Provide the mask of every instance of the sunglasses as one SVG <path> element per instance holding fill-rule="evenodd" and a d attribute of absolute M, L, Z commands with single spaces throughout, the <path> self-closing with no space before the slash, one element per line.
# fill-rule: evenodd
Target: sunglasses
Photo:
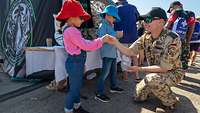
<path fill-rule="evenodd" d="M 148 24 L 149 23 L 150 23 L 154 20 L 159 20 L 161 18 L 157 17 L 152 17 L 154 18 L 150 17 L 146 17 L 144 20 L 144 22 Z"/>

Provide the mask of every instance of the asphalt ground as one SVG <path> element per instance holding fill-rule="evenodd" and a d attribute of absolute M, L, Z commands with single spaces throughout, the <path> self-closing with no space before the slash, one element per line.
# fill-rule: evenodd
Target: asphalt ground
<path fill-rule="evenodd" d="M 147 101 L 143 103 L 135 103 L 131 100 L 134 93 L 135 83 L 133 79 L 133 76 L 129 76 L 129 81 L 124 81 L 120 79 L 121 73 L 118 73 L 119 81 L 119 86 L 126 90 L 121 94 L 111 94 L 109 91 L 109 84 L 107 80 L 106 85 L 106 93 L 112 100 L 108 103 L 103 103 L 98 101 L 94 99 L 95 91 L 96 79 L 84 81 L 84 86 L 81 91 L 82 98 L 81 99 L 83 107 L 92 113 L 154 113 L 156 107 L 161 105 L 160 101 L 155 98 L 151 98 Z M 0 113 L 64 113 L 63 106 L 64 108 L 65 94 L 66 93 L 54 91 L 50 91 L 46 89 L 45 84 L 41 85 L 20 95 L 16 95 L 4 100 L 0 102 Z M 190 68 L 183 81 L 177 87 L 173 87 L 172 89 L 180 99 L 180 103 L 177 107 L 174 113 L 200 113 L 200 57 L 198 56 L 194 66 L 190 67 Z M 5 86 L 0 83 L 0 92 L 7 89 L 4 89 Z M 6 90 L 11 90 L 10 88 Z M 1 72 L 0 76 L 2 76 Z"/>

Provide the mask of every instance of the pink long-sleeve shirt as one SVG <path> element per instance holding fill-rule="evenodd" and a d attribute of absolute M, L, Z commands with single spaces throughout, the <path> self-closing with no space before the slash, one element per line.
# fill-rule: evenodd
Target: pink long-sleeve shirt
<path fill-rule="evenodd" d="M 81 33 L 77 28 L 73 27 L 71 27 L 67 28 L 64 32 L 64 40 L 65 50 L 69 53 L 67 54 L 74 55 L 79 55 L 81 52 L 81 50 L 89 51 L 93 51 L 101 47 L 102 47 L 103 43 L 102 38 L 98 38 L 92 41 L 88 40 L 86 40 L 82 37 Z"/>

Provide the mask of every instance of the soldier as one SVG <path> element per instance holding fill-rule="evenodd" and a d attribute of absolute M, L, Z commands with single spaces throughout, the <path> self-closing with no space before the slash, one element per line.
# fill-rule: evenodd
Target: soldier
<path fill-rule="evenodd" d="M 136 85 L 136 89 L 134 99 L 135 102 L 141 102 L 147 100 L 151 93 L 160 100 L 164 106 L 163 110 L 168 113 L 174 109 L 176 104 L 178 101 L 174 93 L 172 92 L 171 87 L 177 85 L 182 79 L 185 74 L 181 67 L 180 54 L 181 56 L 181 42 L 179 36 L 175 33 L 171 31 L 164 28 L 165 23 L 167 19 L 166 12 L 162 9 L 158 7 L 154 7 L 150 12 L 145 15 L 140 16 L 139 19 L 144 21 L 144 26 L 147 32 L 146 32 L 128 48 L 124 47 L 121 43 L 114 38 L 108 38 L 107 42 L 114 45 L 124 54 L 129 56 L 133 56 L 137 54 L 141 51 L 144 51 L 147 60 L 148 66 L 141 67 L 137 66 L 132 66 L 128 68 L 128 72 L 146 72 L 147 74 L 141 82 Z M 156 112 L 159 112 L 159 107 L 157 107 Z"/>

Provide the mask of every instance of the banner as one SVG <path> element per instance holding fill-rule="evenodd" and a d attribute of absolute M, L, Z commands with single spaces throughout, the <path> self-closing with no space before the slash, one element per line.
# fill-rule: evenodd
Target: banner
<path fill-rule="evenodd" d="M 10 76 L 14 78 L 18 77 L 23 78 L 25 77 L 25 49 L 26 47 L 37 46 L 45 46 L 46 44 L 46 38 L 50 38 L 55 39 L 53 38 L 54 34 L 54 21 L 53 14 L 57 14 L 60 9 L 62 5 L 62 0 L 0 0 L 0 52 L 4 59 L 4 69 Z"/>

